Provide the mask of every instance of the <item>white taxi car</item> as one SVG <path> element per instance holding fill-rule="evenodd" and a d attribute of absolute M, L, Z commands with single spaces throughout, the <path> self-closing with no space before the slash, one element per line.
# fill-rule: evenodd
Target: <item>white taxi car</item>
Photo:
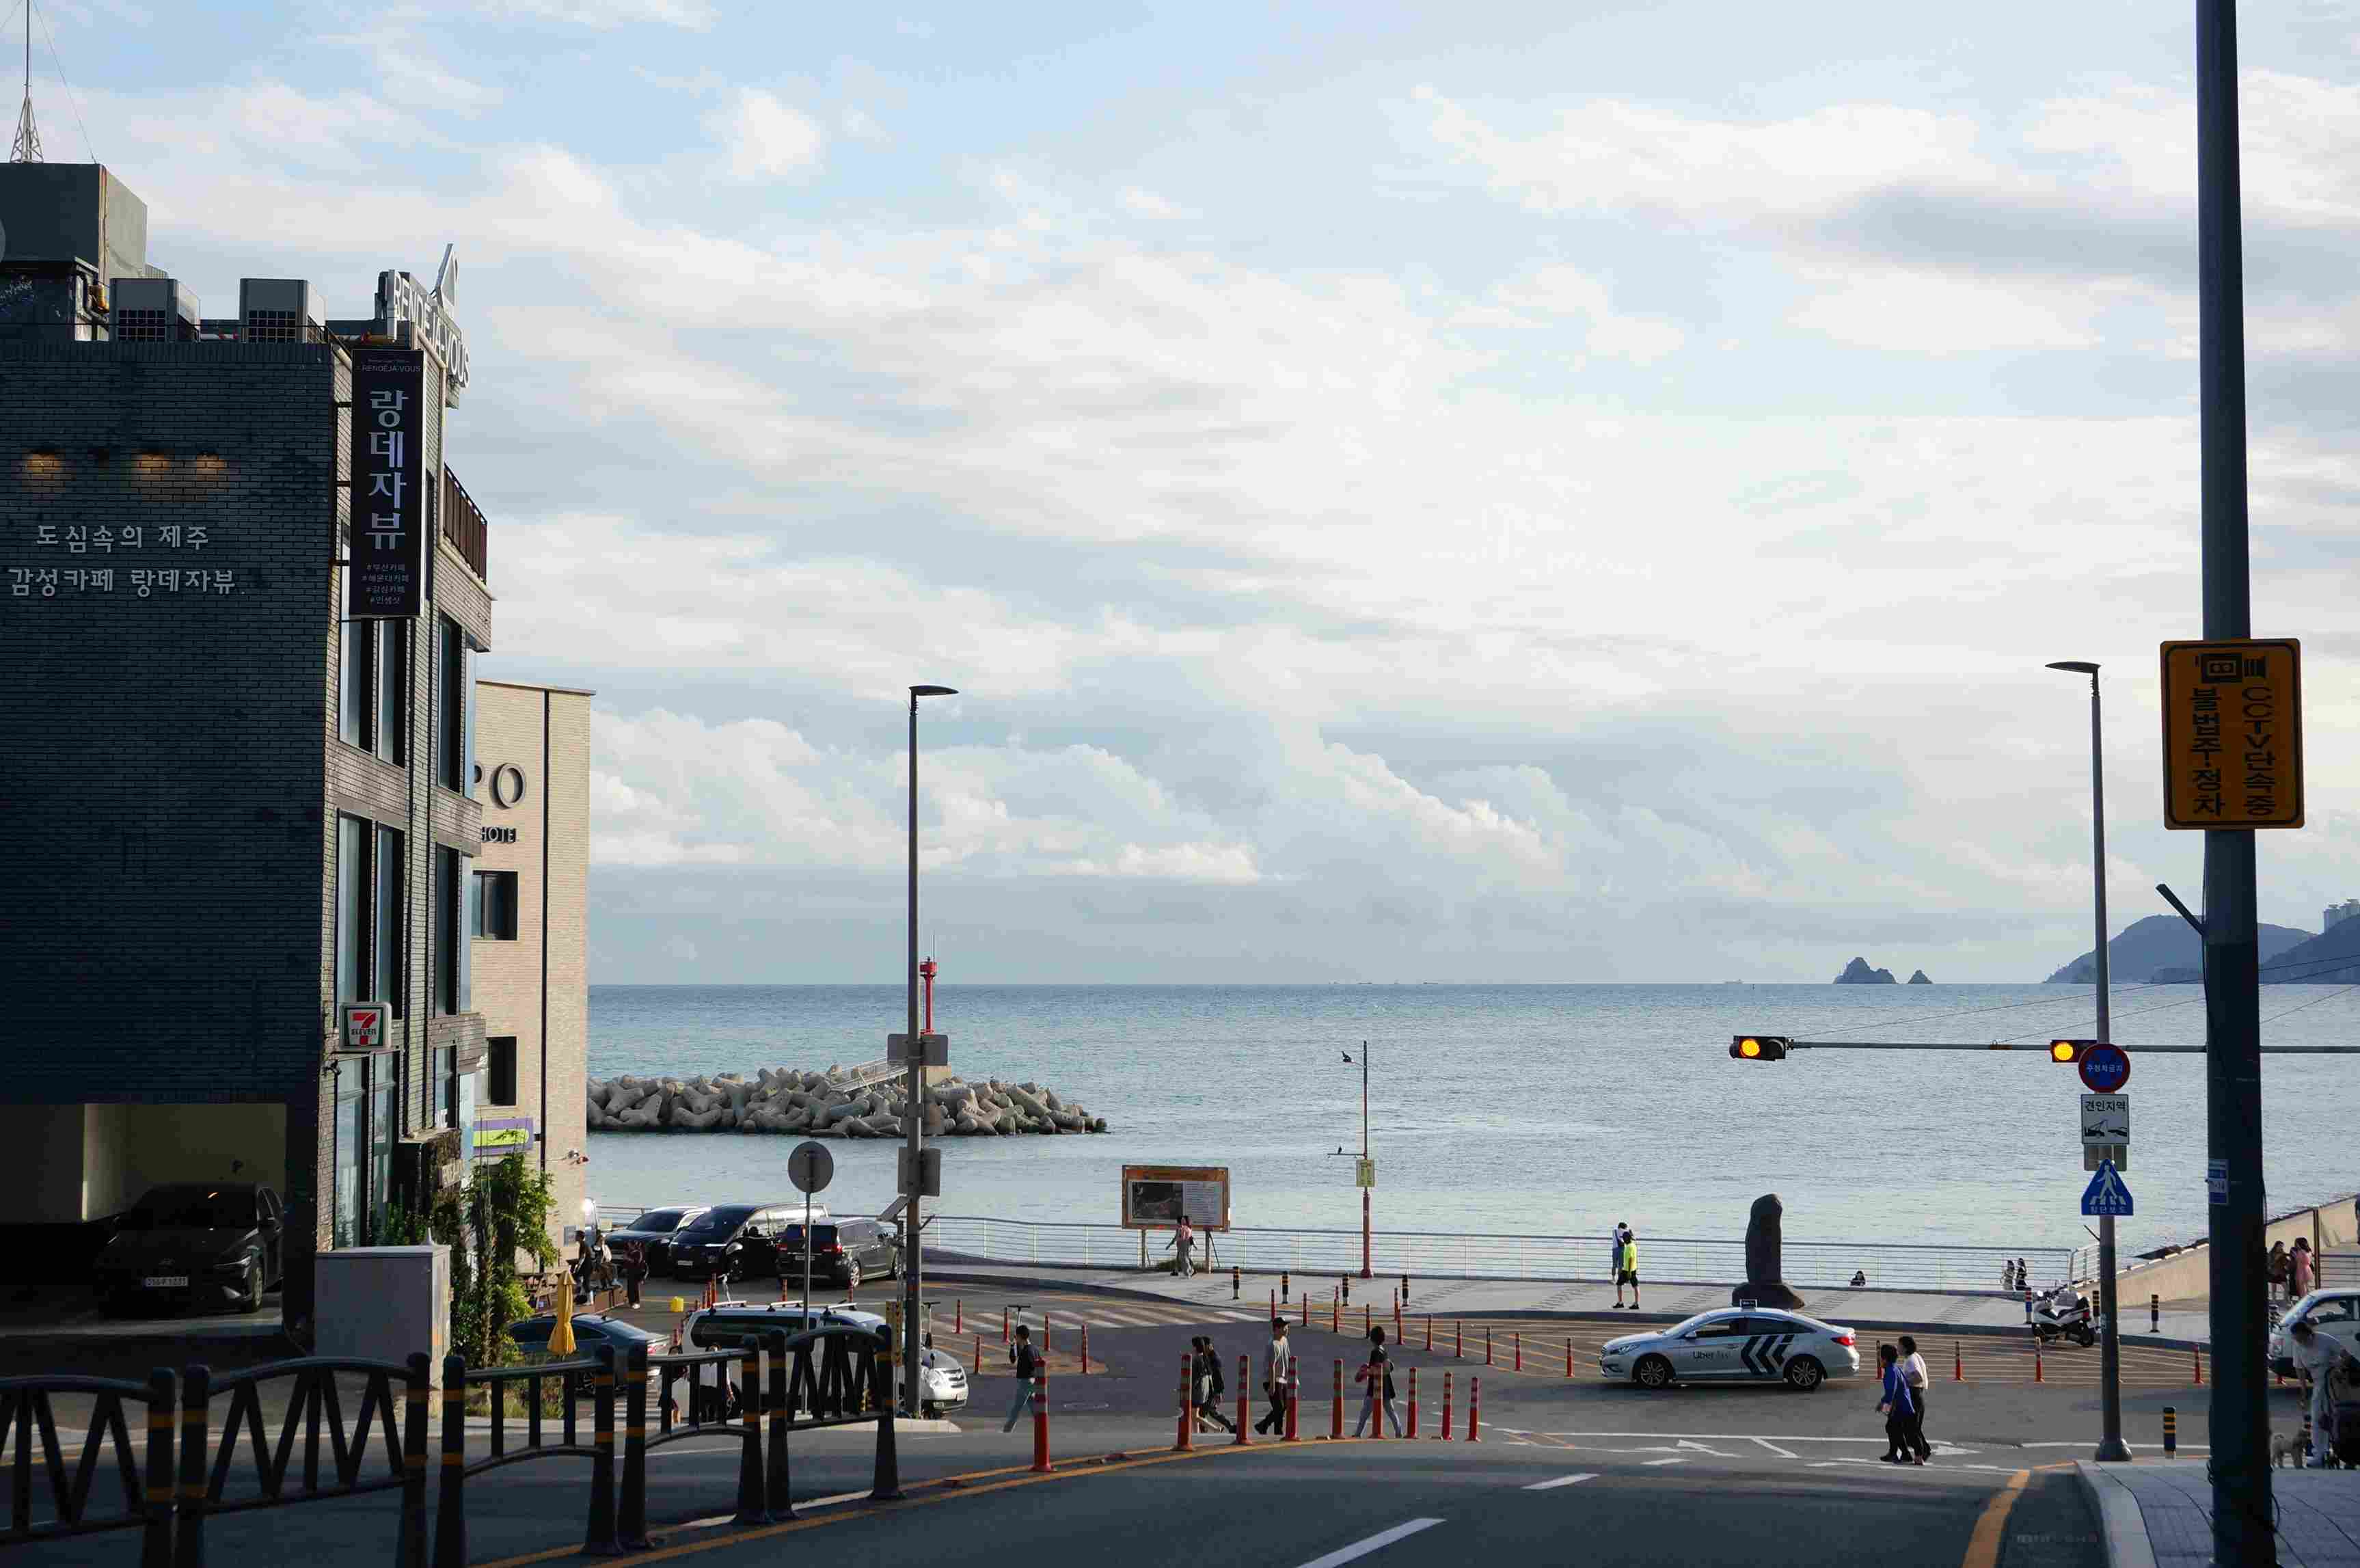
<path fill-rule="evenodd" d="M 1684 1382 L 1715 1380 L 1782 1381 L 1797 1389 L 1815 1390 L 1825 1378 L 1857 1376 L 1861 1362 L 1853 1331 L 1786 1310 L 1748 1307 L 1708 1310 L 1663 1331 L 1625 1335 L 1608 1342 L 1599 1352 L 1598 1365 L 1602 1376 L 1655 1389 Z"/>

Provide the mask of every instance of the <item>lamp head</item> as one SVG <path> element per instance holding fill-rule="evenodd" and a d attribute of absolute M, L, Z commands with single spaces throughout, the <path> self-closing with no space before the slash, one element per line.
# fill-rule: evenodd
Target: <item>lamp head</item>
<path fill-rule="evenodd" d="M 918 697 L 956 695 L 956 689 L 936 685 L 913 685 L 909 689 L 912 697 Z"/>
<path fill-rule="evenodd" d="M 2090 674 L 2094 677 L 2099 672 L 2100 666 L 2094 663 L 2077 661 L 2052 662 L 2045 667 L 2057 670 Z"/>

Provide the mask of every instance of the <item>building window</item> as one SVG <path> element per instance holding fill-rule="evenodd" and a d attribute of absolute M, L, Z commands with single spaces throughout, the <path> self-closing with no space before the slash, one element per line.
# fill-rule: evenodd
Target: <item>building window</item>
<path fill-rule="evenodd" d="M 471 740 L 468 709 L 472 699 L 472 683 L 466 679 L 466 641 L 459 625 L 446 619 L 438 619 L 436 670 L 436 778 L 444 787 L 462 794 L 472 793 L 468 754 Z"/>
<path fill-rule="evenodd" d="M 475 872 L 471 916 L 472 936 L 481 938 L 515 941 L 518 935 L 518 873 L 511 871 L 479 871 Z"/>
<path fill-rule="evenodd" d="M 376 985 L 374 996 L 366 999 L 385 1001 L 391 1017 L 405 1015 L 405 987 L 402 962 L 406 917 L 406 866 L 403 851 L 404 835 L 397 829 L 380 827 L 376 831 L 375 901 L 371 917 L 376 936 Z"/>
<path fill-rule="evenodd" d="M 376 721 L 370 747 L 383 760 L 399 765 L 406 762 L 410 689 L 408 666 L 409 623 L 396 620 L 376 622 L 375 708 Z"/>
<path fill-rule="evenodd" d="M 366 718 L 370 706 L 369 678 L 371 672 L 371 622 L 348 620 L 341 624 L 341 657 L 338 698 L 339 738 L 346 744 L 358 748 L 364 746 L 367 731 Z"/>
<path fill-rule="evenodd" d="M 392 1148 L 395 1136 L 395 1058 L 388 1055 L 369 1058 L 369 1151 L 366 1203 L 368 1245 L 374 1245 L 383 1236 L 392 1195 Z"/>
<path fill-rule="evenodd" d="M 344 742 L 397 764 L 406 762 L 410 699 L 408 622 L 395 620 L 352 620 L 342 623 L 342 653 L 338 696 L 339 736 Z"/>
<path fill-rule="evenodd" d="M 368 952 L 366 918 L 368 884 L 365 871 L 366 825 L 357 818 L 340 815 L 337 819 L 335 883 L 334 886 L 333 993 L 336 1002 L 367 1001 L 366 964 Z"/>
<path fill-rule="evenodd" d="M 433 914 L 434 998 L 435 1012 L 445 1014 L 465 1013 L 471 1009 L 471 969 L 468 942 L 464 938 L 462 902 L 467 883 L 462 855 L 456 849 L 437 845 L 434 853 Z"/>
<path fill-rule="evenodd" d="M 518 1038 L 514 1036 L 491 1036 L 486 1039 L 486 1102 L 496 1105 L 513 1106 L 518 1102 Z"/>
<path fill-rule="evenodd" d="M 333 1152 L 333 1212 L 332 1218 L 332 1245 L 340 1248 L 361 1245 L 361 1184 L 362 1153 L 365 1142 L 364 1061 L 348 1059 L 336 1063 L 334 1078 Z"/>

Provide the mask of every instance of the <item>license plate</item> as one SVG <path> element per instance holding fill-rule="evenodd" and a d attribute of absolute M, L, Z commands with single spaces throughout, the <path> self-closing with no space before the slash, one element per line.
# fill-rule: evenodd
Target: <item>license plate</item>
<path fill-rule="evenodd" d="M 142 1288 L 184 1288 L 189 1284 L 189 1277 L 185 1276 L 160 1276 L 143 1277 Z"/>

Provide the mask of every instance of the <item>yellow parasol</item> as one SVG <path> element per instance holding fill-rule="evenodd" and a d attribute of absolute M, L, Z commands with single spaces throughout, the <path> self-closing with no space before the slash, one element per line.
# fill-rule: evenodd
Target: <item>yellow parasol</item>
<path fill-rule="evenodd" d="M 560 1357 L 569 1357 L 576 1354 L 577 1344 L 573 1324 L 573 1304 L 569 1291 L 560 1307 L 549 1343 L 550 1353 Z"/>

